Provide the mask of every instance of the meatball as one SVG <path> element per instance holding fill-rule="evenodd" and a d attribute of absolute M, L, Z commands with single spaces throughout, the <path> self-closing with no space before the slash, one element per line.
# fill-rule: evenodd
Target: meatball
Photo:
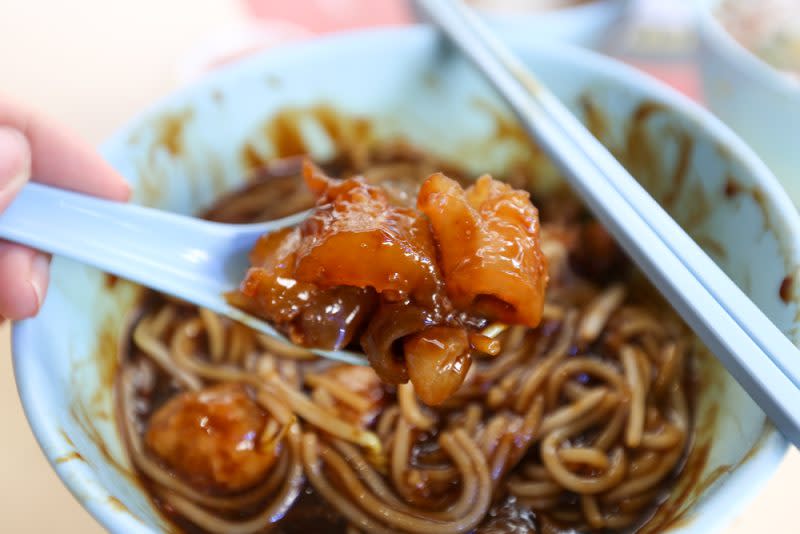
<path fill-rule="evenodd" d="M 277 459 L 281 447 L 269 436 L 263 436 L 271 417 L 250 396 L 244 386 L 239 384 L 226 384 L 207 388 L 196 392 L 185 392 L 170 399 L 151 416 L 145 437 L 146 445 L 167 467 L 198 490 L 215 493 L 229 493 L 245 490 L 264 478 Z"/>

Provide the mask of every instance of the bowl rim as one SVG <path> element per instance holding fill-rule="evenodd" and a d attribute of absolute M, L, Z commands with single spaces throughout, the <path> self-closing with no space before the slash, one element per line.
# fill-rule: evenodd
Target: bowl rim
<path fill-rule="evenodd" d="M 608 12 L 619 13 L 624 9 L 629 0 L 590 0 L 575 4 L 569 4 L 564 6 L 542 10 L 497 10 L 485 7 L 474 7 L 472 8 L 485 16 L 503 18 L 513 18 L 518 20 L 523 17 L 527 22 L 532 18 L 546 18 L 556 16 L 589 17 Z"/>
<path fill-rule="evenodd" d="M 713 50 L 727 62 L 750 77 L 758 80 L 777 90 L 796 96 L 800 96 L 800 78 L 794 77 L 778 68 L 773 66 L 735 39 L 723 25 L 715 14 L 716 9 L 724 0 L 703 0 L 697 4 L 699 36 L 700 43 L 710 50 Z"/>
<path fill-rule="evenodd" d="M 636 87 L 652 98 L 662 101 L 676 112 L 695 122 L 697 127 L 728 149 L 729 156 L 749 170 L 782 225 L 776 228 L 782 241 L 791 241 L 791 247 L 780 246 L 785 259 L 800 265 L 800 216 L 774 176 L 752 150 L 726 126 L 709 112 L 677 91 L 627 65 L 591 51 L 559 42 L 547 43 L 533 42 L 520 35 L 508 34 L 503 37 L 512 48 L 559 55 L 581 69 L 617 80 L 624 87 Z M 97 478 L 91 468 L 79 462 L 56 463 L 47 452 L 63 446 L 64 439 L 53 419 L 45 416 L 49 404 L 33 391 L 31 385 L 41 368 L 32 364 L 33 358 L 27 358 L 35 331 L 35 319 L 14 323 L 12 330 L 12 351 L 15 380 L 26 418 L 41 450 L 61 480 L 84 508 L 104 527 L 113 532 L 156 534 L 154 530 L 132 515 L 112 504 L 109 500 L 86 497 L 93 492 L 111 498 L 111 493 Z M 276 66 L 322 49 L 332 50 L 342 46 L 363 46 L 371 41 L 401 46 L 433 37 L 434 30 L 421 24 L 406 27 L 366 29 L 343 32 L 278 46 L 218 69 L 198 80 L 174 90 L 134 115 L 117 129 L 100 147 L 103 154 L 123 145 L 130 133 L 147 119 L 184 101 L 192 95 L 212 88 L 221 81 L 250 71 L 267 61 L 277 61 Z M 702 500 L 725 503 L 704 521 L 707 531 L 716 530 L 729 523 L 778 468 L 788 448 L 788 442 L 767 422 L 758 446 L 727 477 L 728 483 L 718 485 Z M 691 524 L 700 523 L 703 513 L 691 518 Z M 800 295 L 794 299 L 800 306 Z"/>

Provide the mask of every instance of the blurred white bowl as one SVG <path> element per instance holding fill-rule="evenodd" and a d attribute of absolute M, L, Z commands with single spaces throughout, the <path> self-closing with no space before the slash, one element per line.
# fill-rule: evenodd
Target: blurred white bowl
<path fill-rule="evenodd" d="M 621 19 L 624 13 L 628 0 L 593 0 L 585 3 L 544 10 L 533 10 L 511 9 L 510 6 L 522 4 L 524 2 L 498 2 L 498 9 L 483 6 L 489 2 L 475 2 L 476 6 L 496 29 L 503 31 L 513 31 L 533 40 L 551 40 L 565 42 L 589 48 L 599 48 L 605 43 L 612 29 Z"/>
<path fill-rule="evenodd" d="M 699 24 L 700 40 L 699 57 L 705 101 L 710 109 L 750 144 L 778 178 L 796 205 L 800 206 L 800 79 L 788 75 L 773 67 L 736 41 L 716 18 L 714 12 L 721 0 L 705 0 L 699 4 Z"/>
<path fill-rule="evenodd" d="M 104 155 L 131 181 L 135 201 L 182 213 L 195 213 L 223 192 L 244 182 L 254 151 L 267 158 L 276 153 L 276 141 L 263 126 L 280 111 L 291 107 L 303 129 L 306 148 L 317 157 L 329 156 L 336 143 L 313 111 L 321 102 L 341 116 L 367 119 L 377 140 L 404 139 L 475 171 L 501 174 L 521 164 L 534 166 L 540 177 L 553 176 L 553 169 L 525 138 L 506 135 L 514 120 L 488 84 L 461 58 L 441 46 L 441 41 L 431 29 L 412 28 L 344 34 L 276 49 L 214 72 L 166 99 L 126 125 L 104 146 Z M 786 334 L 800 342 L 800 283 L 789 284 L 781 292 L 782 281 L 800 270 L 800 218 L 770 172 L 732 132 L 707 112 L 678 93 L 614 61 L 561 44 L 541 46 L 517 36 L 507 41 L 553 91 L 594 127 L 599 137 L 628 165 L 632 172 Z M 170 529 L 136 479 L 117 431 L 112 383 L 127 316 L 135 309 L 139 289 L 122 281 L 112 284 L 97 270 L 56 257 L 48 297 L 38 318 L 14 324 L 13 339 L 15 372 L 22 402 L 34 433 L 55 470 L 84 506 L 111 532 L 144 533 Z M 666 506 L 664 532 L 706 534 L 729 522 L 780 463 L 787 444 L 742 389 L 707 352 L 700 350 L 696 359 L 702 380 L 695 399 L 695 439 L 687 461 L 692 467 L 678 476 Z M 178 139 L 180 151 L 165 143 Z"/>

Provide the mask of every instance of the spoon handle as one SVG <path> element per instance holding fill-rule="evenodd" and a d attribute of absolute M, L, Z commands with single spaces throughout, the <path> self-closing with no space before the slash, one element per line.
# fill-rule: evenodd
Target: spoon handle
<path fill-rule="evenodd" d="M 213 224 L 153 209 L 99 199 L 30 182 L 0 217 L 0 238 L 18 243 L 94 266 L 104 271 L 180 297 L 187 284 L 204 287 L 217 287 L 219 282 L 210 277 L 207 267 L 211 265 L 209 254 L 223 243 L 228 233 Z"/>
<path fill-rule="evenodd" d="M 485 75 L 511 107 L 528 133 L 541 144 L 583 200 L 669 302 L 785 435 L 796 445 L 800 443 L 800 352 L 589 132 L 561 102 L 533 77 L 519 60 L 459 0 L 416 0 L 416 6 L 428 16 Z"/>
<path fill-rule="evenodd" d="M 287 341 L 273 326 L 228 304 L 222 294 L 237 286 L 247 266 L 247 253 L 260 235 L 298 224 L 308 216 L 308 211 L 264 223 L 235 225 L 217 223 L 135 205 L 118 203 L 29 182 L 0 217 L 0 238 L 75 260 L 227 316 L 271 337 Z M 337 351 L 310 349 L 324 358 L 362 365 L 367 363 L 363 355 L 342 350 Z"/>

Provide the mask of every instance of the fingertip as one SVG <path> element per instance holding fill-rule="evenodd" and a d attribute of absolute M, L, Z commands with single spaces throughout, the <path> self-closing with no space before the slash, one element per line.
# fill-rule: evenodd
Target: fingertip
<path fill-rule="evenodd" d="M 97 192 L 99 195 L 112 200 L 123 202 L 127 202 L 131 196 L 132 190 L 129 184 L 118 174 L 112 170 L 109 176 L 116 176 L 115 180 L 111 180 L 107 183 L 103 185 L 103 190 Z"/>
<path fill-rule="evenodd" d="M 102 197 L 111 200 L 125 202 L 130 199 L 132 190 L 130 186 L 123 176 L 112 166 L 98 155 L 87 152 L 87 156 L 85 160 L 88 180 L 78 184 L 73 184 L 67 188 L 75 188 L 84 192 Z M 94 163 L 90 164 L 92 160 Z"/>
<path fill-rule="evenodd" d="M 34 314 L 38 312 L 42 305 L 49 285 L 49 280 L 50 256 L 46 254 L 36 251 L 31 261 L 31 265 L 29 281 L 35 296 L 36 304 Z"/>
<path fill-rule="evenodd" d="M 5 126 L 0 126 L 0 210 L 4 209 L 30 177 L 31 161 L 31 153 L 29 144 L 24 134 L 17 129 Z"/>
<path fill-rule="evenodd" d="M 0 246 L 0 298 L 0 315 L 12 320 L 19 320 L 34 317 L 42 305 L 49 281 L 49 256 L 21 246 L 3 242 Z"/>
<path fill-rule="evenodd" d="M 27 148 L 27 177 L 32 176 L 38 181 L 52 186 L 121 201 L 127 200 L 130 195 L 130 189 L 121 175 L 107 162 L 101 157 L 93 147 L 68 130 L 27 108 L 0 98 L 0 129 L 15 132 L 17 140 L 21 139 Z M 0 188 L 0 203 L 4 199 Z M 14 196 L 7 196 L 8 200 Z"/>
<path fill-rule="evenodd" d="M 118 199 L 121 201 L 126 202 L 130 200 L 132 193 L 132 189 L 128 182 L 122 179 L 119 188 L 119 194 Z"/>

